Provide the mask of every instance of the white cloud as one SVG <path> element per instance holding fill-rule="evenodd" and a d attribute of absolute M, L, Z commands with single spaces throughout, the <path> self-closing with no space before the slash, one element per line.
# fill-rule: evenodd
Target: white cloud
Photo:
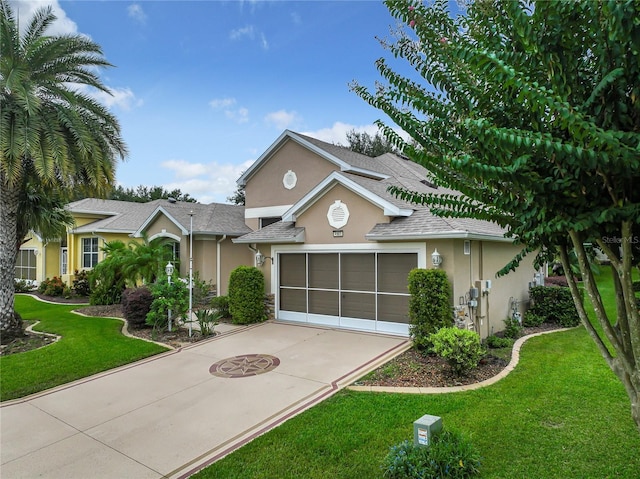
<path fill-rule="evenodd" d="M 10 5 L 16 18 L 18 19 L 21 31 L 25 29 L 35 12 L 50 5 L 52 9 L 53 14 L 57 17 L 56 21 L 51 24 L 46 31 L 46 35 L 78 34 L 77 24 L 67 17 L 66 13 L 60 6 L 57 0 L 9 0 Z"/>
<path fill-rule="evenodd" d="M 230 40 L 240 40 L 244 38 L 251 40 L 255 40 L 257 35 L 261 46 L 264 50 L 268 50 L 269 46 L 266 36 L 263 32 L 256 32 L 256 31 L 253 25 L 247 25 L 247 26 L 235 29 L 230 31 L 229 36 Z"/>
<path fill-rule="evenodd" d="M 245 123 L 249 121 L 249 110 L 244 107 L 240 107 L 236 109 L 229 108 L 236 104 L 236 98 L 226 97 L 228 98 L 221 98 L 212 100 L 208 103 L 213 109 L 218 110 L 223 110 L 226 117 L 240 124 Z"/>
<path fill-rule="evenodd" d="M 270 124 L 274 125 L 276 128 L 281 130 L 286 129 L 290 127 L 295 127 L 295 125 L 300 123 L 301 119 L 298 114 L 294 111 L 279 110 L 274 112 L 270 113 L 265 116 L 265 121 Z"/>
<path fill-rule="evenodd" d="M 170 160 L 162 163 L 161 166 L 174 172 L 176 181 L 162 185 L 165 189 L 172 190 L 177 188 L 188 193 L 202 203 L 209 203 L 214 202 L 223 203 L 227 202 L 226 198 L 233 195 L 237 189 L 236 181 L 245 170 L 252 164 L 254 160 L 248 160 L 241 164 L 221 164 L 213 162 L 207 164 L 197 163 L 191 164 L 184 160 Z"/>
<path fill-rule="evenodd" d="M 127 12 L 129 17 L 142 24 L 146 24 L 147 16 L 143 9 L 141 5 L 137 3 L 133 3 L 127 7 Z"/>
<path fill-rule="evenodd" d="M 225 115 L 230 119 L 240 124 L 247 123 L 249 120 L 249 109 L 242 107 L 236 110 L 225 110 Z"/>
<path fill-rule="evenodd" d="M 218 99 L 214 99 L 209 102 L 209 104 L 213 109 L 227 108 L 234 105 L 236 103 L 236 99 L 234 98 L 220 98 Z"/>
<path fill-rule="evenodd" d="M 232 30 L 229 35 L 230 39 L 235 40 L 241 39 L 245 37 L 252 39 L 255 37 L 254 31 L 254 27 L 251 25 L 249 25 L 244 27 Z"/>
<path fill-rule="evenodd" d="M 340 122 L 336 122 L 330 127 L 321 129 L 314 131 L 300 132 L 303 134 L 326 142 L 335 144 L 348 145 L 347 136 L 346 137 L 347 132 L 354 130 L 358 133 L 366 133 L 373 136 L 380 131 L 377 126 L 372 124 L 368 125 L 358 126 Z"/>
<path fill-rule="evenodd" d="M 86 85 L 76 84 L 70 84 L 71 87 L 75 87 L 79 91 L 93 98 L 100 103 L 110 109 L 114 107 L 117 107 L 125 111 L 128 111 L 143 104 L 143 100 L 137 99 L 131 88 L 110 88 L 111 95 L 101 90 L 97 90 Z"/>
<path fill-rule="evenodd" d="M 177 178 L 192 178 L 197 176 L 206 174 L 208 170 L 208 166 L 201 163 L 190 163 L 184 160 L 168 160 L 161 163 L 162 167 L 173 171 Z"/>

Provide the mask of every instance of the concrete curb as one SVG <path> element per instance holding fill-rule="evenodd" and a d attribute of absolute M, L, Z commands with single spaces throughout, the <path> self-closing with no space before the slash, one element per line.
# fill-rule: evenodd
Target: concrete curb
<path fill-rule="evenodd" d="M 474 390 L 489 386 L 494 384 L 502 379 L 515 369 L 519 361 L 521 347 L 528 339 L 547 334 L 566 331 L 574 328 L 563 328 L 554 330 L 536 333 L 519 338 L 514 344 L 511 359 L 508 365 L 498 374 L 486 380 L 476 383 L 462 386 L 446 387 L 397 387 L 375 386 L 348 386 L 347 389 L 356 391 L 391 393 L 420 394 L 440 394 L 460 392 Z M 405 351 L 403 349 L 399 354 Z"/>

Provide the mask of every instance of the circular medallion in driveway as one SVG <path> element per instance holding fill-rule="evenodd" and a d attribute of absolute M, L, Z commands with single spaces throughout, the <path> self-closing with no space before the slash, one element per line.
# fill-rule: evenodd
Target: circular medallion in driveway
<path fill-rule="evenodd" d="M 238 378 L 259 375 L 270 371 L 274 369 L 280 364 L 280 360 L 273 356 L 265 354 L 248 354 L 224 359 L 215 363 L 210 367 L 209 371 L 212 375 L 225 378 Z"/>

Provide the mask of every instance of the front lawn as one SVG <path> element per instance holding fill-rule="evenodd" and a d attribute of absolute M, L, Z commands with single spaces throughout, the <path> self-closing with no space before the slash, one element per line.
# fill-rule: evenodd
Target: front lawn
<path fill-rule="evenodd" d="M 29 296 L 17 295 L 15 301 L 16 309 L 25 320 L 41 320 L 34 330 L 56 334 L 63 337 L 58 342 L 36 350 L 0 357 L 0 400 L 4 401 L 21 397 L 89 376 L 93 374 L 142 359 L 167 350 L 162 346 L 122 335 L 122 321 L 109 318 L 85 317 L 71 312 L 78 305 L 59 305 L 42 302 Z"/>
<path fill-rule="evenodd" d="M 562 479 L 571 478 L 594 479 L 611 478 L 638 479 L 640 469 L 640 434 L 631 418 L 629 400 L 620 382 L 609 369 L 584 329 L 579 327 L 572 330 L 529 339 L 522 348 L 520 362 L 513 372 L 493 386 L 469 392 L 435 395 L 387 394 L 344 391 L 294 418 L 196 474 L 194 479 L 223 478 L 271 479 L 382 478 L 381 464 L 390 446 L 413 437 L 412 422 L 425 414 L 441 416 L 446 427 L 456 429 L 470 436 L 483 456 L 482 478 Z M 598 281 L 603 288 L 607 310 L 615 308 L 610 272 L 606 267 Z"/>

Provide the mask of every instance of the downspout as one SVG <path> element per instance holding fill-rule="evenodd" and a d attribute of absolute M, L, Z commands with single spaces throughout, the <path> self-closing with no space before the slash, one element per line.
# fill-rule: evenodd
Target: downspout
<path fill-rule="evenodd" d="M 226 233 L 217 241 L 216 248 L 216 296 L 220 296 L 221 282 L 221 244 L 227 237 Z"/>

